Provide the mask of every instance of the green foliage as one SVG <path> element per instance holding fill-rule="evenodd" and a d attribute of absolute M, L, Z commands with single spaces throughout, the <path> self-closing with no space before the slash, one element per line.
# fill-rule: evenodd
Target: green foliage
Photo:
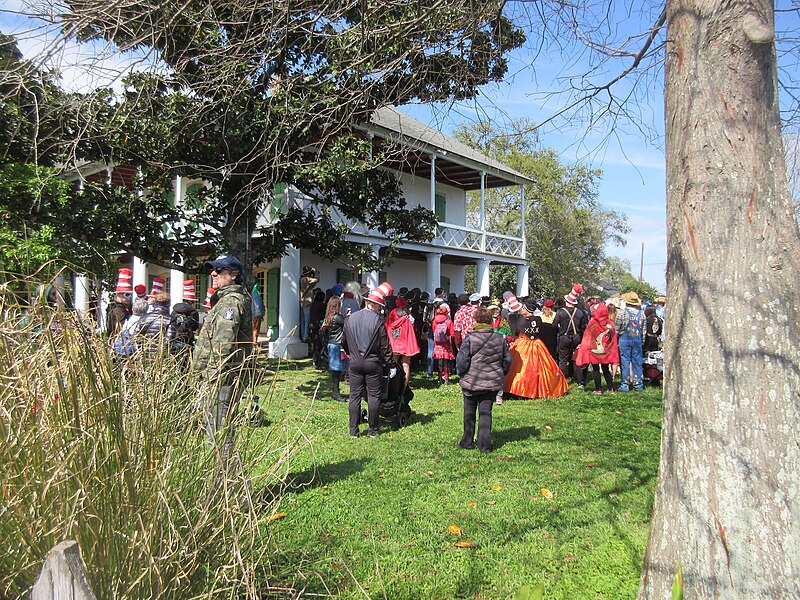
<path fill-rule="evenodd" d="M 98 337 L 74 314 L 36 307 L 23 320 L 5 292 L 0 298 L 0 377 L 15 384 L 0 386 L 0 468 L 3 472 L 0 535 L 6 544 L 0 558 L 0 597 L 24 598 L 38 576 L 44 557 L 57 542 L 70 538 L 78 541 L 97 598 L 209 598 L 258 597 L 261 582 L 271 576 L 267 521 L 273 496 L 254 498 L 250 490 L 262 490 L 274 482 L 286 449 L 282 441 L 266 440 L 251 428 L 240 429 L 236 437 L 241 467 L 222 472 L 216 453 L 208 445 L 202 425 L 196 377 L 188 377 L 172 357 L 165 355 L 121 361 L 111 355 L 107 339 Z"/>
<path fill-rule="evenodd" d="M 533 124 L 526 120 L 518 120 L 512 124 L 512 131 L 500 131 L 490 122 L 481 122 L 471 127 L 462 126 L 455 135 L 458 139 L 535 180 L 534 184 L 526 186 L 526 225 L 528 256 L 530 264 L 530 286 L 532 293 L 553 297 L 566 292 L 575 281 L 585 282 L 597 279 L 605 256 L 606 243 L 624 244 L 628 226 L 624 215 L 602 207 L 597 200 L 597 185 L 602 171 L 581 165 L 564 165 L 553 149 L 536 147 Z M 502 233 L 518 231 L 520 219 L 519 195 L 491 189 L 486 195 L 487 228 Z M 478 200 L 473 198 L 469 210 L 476 210 Z"/>
<path fill-rule="evenodd" d="M 544 596 L 544 582 L 540 582 L 536 587 L 532 587 L 529 585 L 524 586 L 515 593 L 512 600 L 542 600 Z"/>
<path fill-rule="evenodd" d="M 329 398 L 327 373 L 311 369 L 307 360 L 286 364 L 280 372 L 282 401 L 266 407 L 267 418 L 280 418 L 307 437 L 287 466 L 288 475 L 278 509 L 287 516 L 273 524 L 276 561 L 284 566 L 282 577 L 269 581 L 272 586 L 302 595 L 324 594 L 340 598 L 508 598 L 531 582 L 545 582 L 547 599 L 601 598 L 636 598 L 657 475 L 661 424 L 662 390 L 649 387 L 645 392 L 598 396 L 574 389 L 564 398 L 541 400 L 509 400 L 493 409 L 493 453 L 486 454 L 454 448 L 462 433 L 463 399 L 458 385 L 435 387 L 434 382 L 412 373 L 414 415 L 408 425 L 397 430 L 383 424 L 379 438 L 349 438 L 347 406 Z M 455 548 L 455 541 L 473 541 L 478 548 Z M 456 524 L 463 532 L 458 538 L 447 529 Z M 541 494 L 544 487 L 555 494 L 551 501 Z"/>
<path fill-rule="evenodd" d="M 654 299 L 662 294 L 650 284 L 644 281 L 640 282 L 629 273 L 628 273 L 623 276 L 620 288 L 620 292 L 623 293 L 631 291 L 636 292 L 642 300 L 648 300 L 652 302 Z"/>

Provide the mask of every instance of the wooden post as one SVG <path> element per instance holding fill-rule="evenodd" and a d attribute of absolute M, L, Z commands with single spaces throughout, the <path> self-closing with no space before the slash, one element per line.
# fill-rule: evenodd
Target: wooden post
<path fill-rule="evenodd" d="M 80 555 L 80 551 L 77 541 L 63 541 L 54 547 L 48 554 L 45 560 L 39 577 L 31 592 L 30 600 L 95 600 L 95 596 L 89 584 L 85 566 Z"/>

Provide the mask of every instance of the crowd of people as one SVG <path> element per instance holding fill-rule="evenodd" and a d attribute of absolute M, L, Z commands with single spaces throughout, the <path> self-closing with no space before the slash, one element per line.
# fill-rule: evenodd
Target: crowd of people
<path fill-rule="evenodd" d="M 430 294 L 417 288 L 394 290 L 387 281 L 374 290 L 365 292 L 358 283 L 338 285 L 326 291 L 315 289 L 309 309 L 308 334 L 316 366 L 330 370 L 332 396 L 345 402 L 340 390 L 341 381 L 350 376 L 350 434 L 357 435 L 362 398 L 368 401 L 369 436 L 378 435 L 378 405 L 387 372 L 393 378 L 396 371 L 408 387 L 413 367 L 424 371 L 440 385 L 448 385 L 457 374 L 464 398 L 464 436 L 458 445 L 462 448 L 475 448 L 475 418 L 478 413 L 477 448 L 490 452 L 491 405 L 502 404 L 508 398 L 554 398 L 568 393 L 571 384 L 584 389 L 590 374 L 594 394 L 643 390 L 646 378 L 656 384 L 661 376 L 660 368 L 645 374 L 643 357 L 662 348 L 665 297 L 643 303 L 635 291 L 603 300 L 585 295 L 582 285 L 576 284 L 562 297 L 554 299 L 528 297 L 518 298 L 508 290 L 499 302 L 477 294 L 446 295 L 441 287 Z M 369 316 L 361 315 L 363 309 L 369 310 Z"/>
<path fill-rule="evenodd" d="M 464 398 L 464 429 L 459 448 L 476 448 L 476 417 L 478 449 L 490 452 L 492 407 L 511 398 L 554 398 L 568 393 L 571 384 L 584 389 L 588 378 L 594 394 L 641 391 L 647 380 L 658 382 L 661 369 L 647 369 L 643 358 L 659 351 L 663 342 L 664 296 L 644 303 L 634 291 L 603 300 L 587 295 L 579 283 L 559 298 L 516 297 L 510 290 L 494 301 L 477 293 L 447 294 L 440 287 L 431 294 L 420 289 L 394 288 L 386 281 L 372 291 L 354 281 L 324 291 L 314 286 L 319 274 L 306 267 L 301 297 L 302 337 L 309 342 L 315 365 L 329 372 L 332 398 L 349 404 L 349 433 L 356 437 L 365 411 L 369 436 L 378 436 L 380 407 L 390 386 L 408 393 L 412 369 L 423 371 L 440 385 L 449 385 L 457 374 Z M 114 300 L 105 323 L 116 351 L 124 356 L 138 350 L 149 356 L 164 349 L 193 356 L 195 367 L 211 372 L 209 382 L 216 382 L 220 395 L 210 402 L 209 435 L 221 427 L 221 420 L 234 401 L 229 366 L 220 366 L 237 354 L 239 364 L 257 342 L 258 322 L 265 310 L 256 286 L 252 291 L 242 286 L 242 266 L 234 256 L 223 255 L 208 263 L 215 286 L 207 291 L 203 327 L 192 280 L 185 281 L 183 299 L 171 309 L 163 280 L 155 278 L 149 295 L 143 285 L 131 287 L 131 270 L 121 269 Z M 349 395 L 342 394 L 342 382 L 349 382 Z M 386 385 L 393 379 L 400 387 Z"/>

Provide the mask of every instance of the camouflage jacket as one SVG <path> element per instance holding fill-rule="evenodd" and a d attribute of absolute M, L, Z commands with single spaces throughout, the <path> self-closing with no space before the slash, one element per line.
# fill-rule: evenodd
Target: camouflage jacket
<path fill-rule="evenodd" d="M 211 299 L 212 307 L 206 316 L 201 329 L 197 335 L 193 356 L 193 365 L 195 369 L 202 370 L 209 379 L 216 379 L 222 377 L 227 373 L 234 373 L 252 352 L 252 332 L 251 299 L 245 288 L 240 285 L 229 285 L 217 290 Z"/>

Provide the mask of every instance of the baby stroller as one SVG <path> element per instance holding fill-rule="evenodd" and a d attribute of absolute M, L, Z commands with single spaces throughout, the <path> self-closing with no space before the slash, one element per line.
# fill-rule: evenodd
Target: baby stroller
<path fill-rule="evenodd" d="M 652 385 L 660 385 L 663 378 L 663 368 L 664 364 L 663 359 L 663 351 L 659 350 L 660 351 L 652 351 L 644 353 L 643 362 L 643 375 L 646 383 L 649 381 Z"/>
<path fill-rule="evenodd" d="M 397 372 L 394 378 L 389 378 L 389 367 L 384 369 L 382 390 L 380 398 L 379 417 L 385 421 L 389 421 L 396 427 L 402 427 L 406 424 L 412 413 L 410 406 L 414 393 L 405 383 L 401 368 L 397 366 Z M 368 413 L 366 409 L 362 409 L 362 422 L 367 422 Z"/>

